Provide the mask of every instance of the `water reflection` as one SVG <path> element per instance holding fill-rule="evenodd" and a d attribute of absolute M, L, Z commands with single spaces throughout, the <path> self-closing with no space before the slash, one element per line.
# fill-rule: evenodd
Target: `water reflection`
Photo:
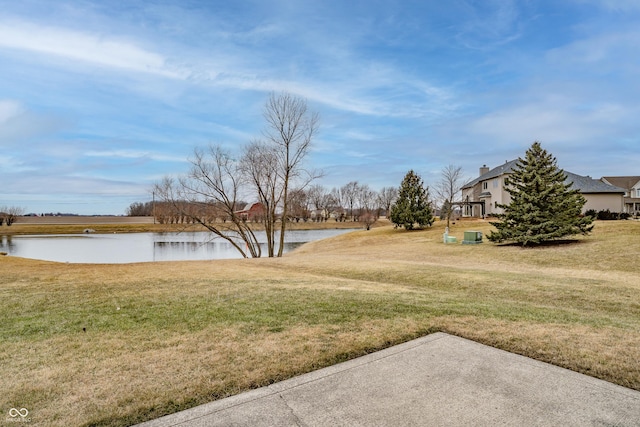
<path fill-rule="evenodd" d="M 0 236 L 0 251 L 10 253 L 12 248 L 15 248 L 15 244 L 13 244 L 12 235 L 2 235 L 4 236 Z"/>
<path fill-rule="evenodd" d="M 0 236 L 0 252 L 6 252 L 11 256 L 72 263 L 123 263 L 184 260 L 206 260 L 240 258 L 241 256 L 229 241 L 213 239 L 211 233 L 197 232 L 184 232 L 182 233 L 147 233 L 113 234 L 55 235 L 21 236 Z M 293 230 L 287 232 L 284 251 L 288 252 L 307 242 L 338 235 L 353 230 Z M 264 254 L 266 251 L 266 240 L 260 243 Z"/>

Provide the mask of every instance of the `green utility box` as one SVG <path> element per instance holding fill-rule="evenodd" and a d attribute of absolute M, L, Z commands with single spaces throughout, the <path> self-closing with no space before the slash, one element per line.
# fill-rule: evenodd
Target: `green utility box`
<path fill-rule="evenodd" d="M 482 232 L 476 231 L 464 231 L 464 238 L 462 242 L 464 244 L 478 244 L 482 243 Z"/>

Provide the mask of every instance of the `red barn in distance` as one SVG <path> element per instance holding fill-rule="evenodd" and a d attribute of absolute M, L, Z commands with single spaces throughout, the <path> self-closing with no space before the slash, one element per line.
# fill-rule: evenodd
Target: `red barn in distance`
<path fill-rule="evenodd" d="M 236 211 L 236 214 L 240 216 L 242 220 L 247 221 L 259 222 L 264 218 L 265 212 L 264 205 L 258 201 L 254 203 L 250 203 L 245 206 L 243 210 Z"/>

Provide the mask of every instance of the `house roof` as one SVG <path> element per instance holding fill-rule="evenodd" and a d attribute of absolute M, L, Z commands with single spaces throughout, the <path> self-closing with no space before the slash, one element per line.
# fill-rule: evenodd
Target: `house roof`
<path fill-rule="evenodd" d="M 594 179 L 588 176 L 581 176 L 570 172 L 564 171 L 567 176 L 567 180 L 564 182 L 573 182 L 573 188 L 578 190 L 582 193 L 588 194 L 591 193 L 624 193 L 627 191 L 620 187 L 607 184 L 599 180 Z"/>
<path fill-rule="evenodd" d="M 260 208 L 262 208 L 262 203 L 260 202 L 251 202 L 253 203 L 248 203 L 245 205 L 243 209 L 234 212 L 238 213 L 242 213 L 249 212 L 254 206 L 259 205 Z"/>
<path fill-rule="evenodd" d="M 572 173 L 565 170 L 564 172 L 567 177 L 566 182 L 572 182 L 573 184 L 572 188 L 576 189 L 585 194 L 602 193 L 626 193 L 625 189 L 620 187 L 608 184 L 600 180 L 594 179 L 588 176 L 583 176 Z M 481 182 L 495 178 L 505 174 L 510 174 L 518 161 L 516 158 L 516 160 L 508 161 L 501 165 L 494 168 L 470 182 L 464 185 L 462 188 L 470 188 Z"/>
<path fill-rule="evenodd" d="M 603 177 L 600 179 L 611 185 L 623 188 L 628 190 L 633 188 L 640 183 L 640 176 L 613 176 L 609 177 Z"/>
<path fill-rule="evenodd" d="M 479 182 L 495 178 L 502 175 L 507 173 L 511 173 L 513 168 L 518 160 L 508 161 L 501 165 L 494 168 L 470 182 L 464 185 L 462 188 L 469 188 L 474 186 Z"/>

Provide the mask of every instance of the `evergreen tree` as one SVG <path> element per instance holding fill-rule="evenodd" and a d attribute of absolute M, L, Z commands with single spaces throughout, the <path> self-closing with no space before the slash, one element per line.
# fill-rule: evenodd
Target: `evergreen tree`
<path fill-rule="evenodd" d="M 400 187 L 397 200 L 391 208 L 390 219 L 396 226 L 404 226 L 405 229 L 412 230 L 416 224 L 421 228 L 427 225 L 431 225 L 434 219 L 432 213 L 431 204 L 429 200 L 428 188 L 424 187 L 422 179 L 411 169 L 404 178 Z"/>
<path fill-rule="evenodd" d="M 581 212 L 586 200 L 579 191 L 570 189 L 573 183 L 564 184 L 567 177 L 562 169 L 558 169 L 555 158 L 540 146 L 536 140 L 526 152 L 525 159 L 519 158 L 511 174 L 505 180 L 506 191 L 511 195 L 511 201 L 509 205 L 497 204 L 505 212 L 497 215 L 501 222 L 490 222 L 498 230 L 487 235 L 489 241 L 498 242 L 509 241 L 526 245 L 540 243 L 575 234 L 588 234 L 593 228 L 591 216 L 582 217 Z"/>

